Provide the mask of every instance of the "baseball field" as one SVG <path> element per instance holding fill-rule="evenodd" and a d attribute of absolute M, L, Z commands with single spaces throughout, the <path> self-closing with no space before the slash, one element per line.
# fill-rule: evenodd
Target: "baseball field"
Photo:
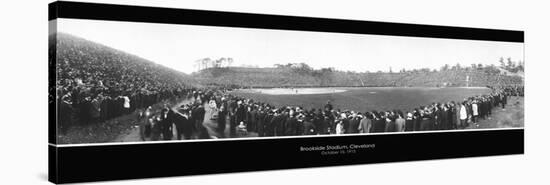
<path fill-rule="evenodd" d="M 482 94 L 487 94 L 491 92 L 491 89 L 480 87 L 455 87 L 443 88 L 421 87 L 343 87 L 341 88 L 335 87 L 329 88 L 283 88 L 261 89 L 243 89 L 235 90 L 231 93 L 238 96 L 249 98 L 261 102 L 268 103 L 277 107 L 284 106 L 301 106 L 307 109 L 316 108 L 322 108 L 329 99 L 335 108 L 345 110 L 353 110 L 362 112 L 374 110 L 381 111 L 398 109 L 397 110 L 406 111 L 436 102 L 462 101 L 466 98 Z"/>

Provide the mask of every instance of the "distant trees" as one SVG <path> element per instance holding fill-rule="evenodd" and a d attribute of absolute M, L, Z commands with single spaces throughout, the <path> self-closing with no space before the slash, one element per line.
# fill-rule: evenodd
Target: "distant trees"
<path fill-rule="evenodd" d="M 449 70 L 450 66 L 449 68 L 449 64 L 444 64 L 446 65 L 442 66 L 440 70 L 442 71 L 446 71 Z"/>
<path fill-rule="evenodd" d="M 506 62 L 505 62 L 503 57 L 502 56 L 499 60 L 500 66 L 501 68 L 511 72 L 513 73 L 522 72 L 524 71 L 524 61 L 519 60 L 517 61 L 513 61 L 509 56 L 506 60 Z"/>
<path fill-rule="evenodd" d="M 229 58 L 212 59 L 208 58 L 197 60 L 197 65 L 200 65 L 200 69 L 209 69 L 201 72 L 205 77 L 213 78 L 211 83 L 218 83 L 238 85 L 281 86 L 303 85 L 340 86 L 437 86 L 442 84 L 456 86 L 465 85 L 464 79 L 468 76 L 472 79 L 476 79 L 470 85 L 484 86 L 484 85 L 497 83 L 516 84 L 522 82 L 522 77 L 509 74 L 524 70 L 524 62 L 501 57 L 496 64 L 486 65 L 477 62 L 466 65 L 458 63 L 454 65 L 446 64 L 438 68 L 430 68 L 402 69 L 397 72 L 390 68 L 390 71 L 381 71 L 381 70 L 370 72 L 339 71 L 332 67 L 315 69 L 304 62 L 286 63 L 274 64 L 272 68 L 259 68 L 256 66 L 250 66 L 232 67 L 231 64 L 233 60 Z"/>
<path fill-rule="evenodd" d="M 325 68 L 315 69 L 304 63 L 288 63 L 284 64 L 275 64 L 273 68 L 239 68 L 237 67 L 213 69 L 206 71 L 201 71 L 202 77 L 214 84 L 235 85 L 239 86 L 276 87 L 303 86 L 435 86 L 466 86 L 465 79 L 470 78 L 469 86 L 482 86 L 498 84 L 521 84 L 523 80 L 522 76 L 512 75 L 506 75 L 498 65 L 486 65 L 475 63 L 470 65 L 462 66 L 459 64 L 452 66 L 448 64 L 436 69 L 430 68 L 420 68 L 408 70 L 403 69 L 398 72 L 380 71 L 367 72 L 339 71 L 333 68 Z M 521 65 L 516 64 L 516 67 Z"/>
<path fill-rule="evenodd" d="M 293 63 L 281 64 L 277 64 L 273 65 L 277 68 L 282 69 L 289 69 L 293 71 L 294 72 L 301 74 L 313 74 L 319 71 L 314 69 L 313 68 L 305 63 L 301 62 L 303 63 Z"/>
<path fill-rule="evenodd" d="M 460 64 L 458 62 L 456 65 L 451 68 L 454 70 L 461 70 L 462 68 Z"/>
<path fill-rule="evenodd" d="M 499 62 L 501 68 L 505 68 L 506 66 L 505 61 L 504 63 L 504 58 L 502 57 L 500 57 Z"/>
<path fill-rule="evenodd" d="M 213 59 L 206 57 L 208 58 L 205 58 L 199 59 L 195 61 L 195 66 L 197 67 L 197 71 L 210 68 L 220 68 L 229 67 L 231 66 L 233 62 L 233 58 L 230 58 L 222 57 L 218 59 Z"/>

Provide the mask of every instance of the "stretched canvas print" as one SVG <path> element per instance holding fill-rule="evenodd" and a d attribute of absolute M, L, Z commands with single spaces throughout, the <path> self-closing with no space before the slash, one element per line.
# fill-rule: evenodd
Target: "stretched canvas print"
<path fill-rule="evenodd" d="M 512 154 L 523 154 L 524 114 L 524 47 L 522 31 L 500 30 L 315 18 L 132 6 L 66 2 L 55 2 L 49 5 L 49 179 L 55 183 L 61 183 L 186 175 L 309 167 Z"/>

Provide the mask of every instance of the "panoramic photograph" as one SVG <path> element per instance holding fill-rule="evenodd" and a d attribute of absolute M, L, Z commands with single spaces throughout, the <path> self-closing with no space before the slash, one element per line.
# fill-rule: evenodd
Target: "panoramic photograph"
<path fill-rule="evenodd" d="M 93 20 L 59 18 L 50 22 L 50 26 L 55 25 L 56 30 L 49 30 L 49 64 L 55 67 L 56 78 L 54 87 L 57 118 L 57 144 L 75 144 L 202 140 L 207 141 L 234 138 L 276 138 L 303 136 L 317 137 L 370 134 L 471 131 L 490 129 L 524 128 L 524 43 L 469 40 L 285 30 Z"/>

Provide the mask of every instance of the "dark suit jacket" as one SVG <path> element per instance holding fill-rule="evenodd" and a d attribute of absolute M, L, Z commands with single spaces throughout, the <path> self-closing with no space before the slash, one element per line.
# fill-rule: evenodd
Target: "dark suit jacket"
<path fill-rule="evenodd" d="M 384 119 L 380 119 L 380 118 L 378 119 L 374 119 L 373 122 L 373 130 L 372 130 L 374 133 L 383 132 L 385 131 L 386 124 Z"/>
<path fill-rule="evenodd" d="M 348 126 L 345 130 L 346 130 L 346 133 L 357 133 L 359 132 L 358 128 L 359 126 L 360 120 L 359 118 L 355 118 L 350 120 Z"/>
<path fill-rule="evenodd" d="M 200 121 L 204 121 L 205 113 L 205 109 L 203 107 L 199 107 L 192 111 L 192 115 L 193 119 Z"/>
<path fill-rule="evenodd" d="M 284 125 L 285 129 L 285 135 L 288 136 L 296 135 L 298 128 L 298 122 L 296 118 L 294 117 L 287 117 Z"/>
<path fill-rule="evenodd" d="M 162 133 L 164 140 L 171 140 L 171 139 L 173 135 L 172 129 L 173 122 L 170 116 L 168 116 L 165 118 L 161 116 L 160 124 L 162 132 Z"/>

